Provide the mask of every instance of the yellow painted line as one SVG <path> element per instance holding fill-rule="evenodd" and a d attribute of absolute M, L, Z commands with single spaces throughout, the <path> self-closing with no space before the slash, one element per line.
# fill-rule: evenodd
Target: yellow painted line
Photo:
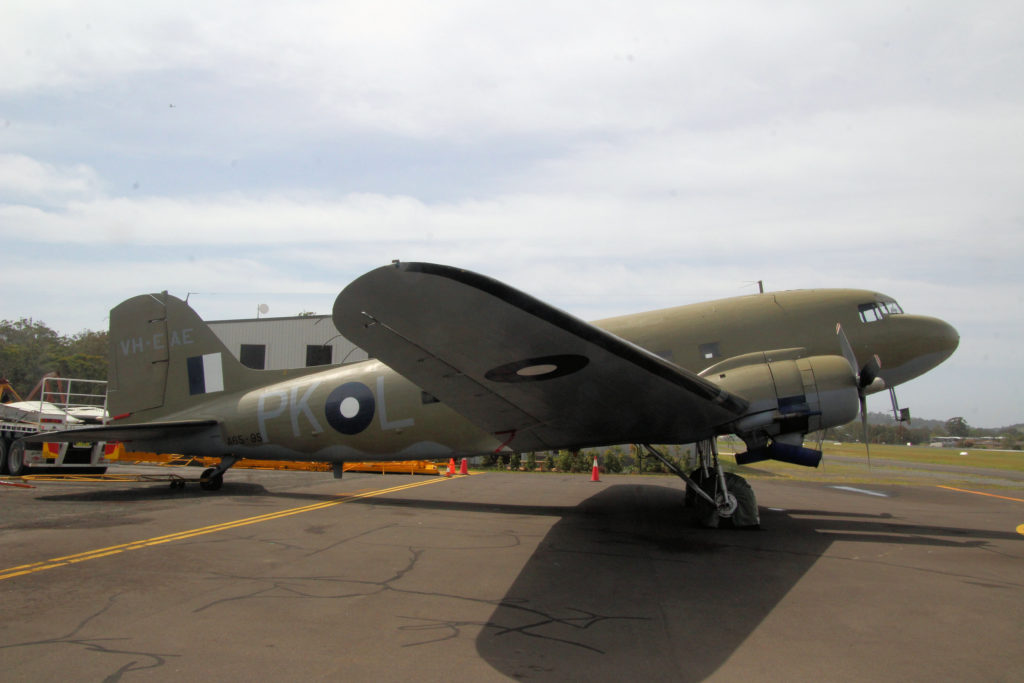
<path fill-rule="evenodd" d="M 0 581 L 28 574 L 113 555 L 129 550 L 135 550 L 212 533 L 218 532 L 322 509 L 353 501 L 450 480 L 447 476 L 434 479 L 406 484 L 385 489 L 373 490 L 351 494 L 340 494 L 337 499 L 223 523 L 98 549 L 0 570 Z"/>
<path fill-rule="evenodd" d="M 1017 533 L 1024 535 L 1024 524 L 1020 524 L 1016 529 Z"/>
<path fill-rule="evenodd" d="M 983 492 L 969 490 L 943 485 L 937 485 L 937 487 L 949 490 L 996 498 L 1018 502 L 1024 502 L 1024 499 L 1016 498 Z"/>

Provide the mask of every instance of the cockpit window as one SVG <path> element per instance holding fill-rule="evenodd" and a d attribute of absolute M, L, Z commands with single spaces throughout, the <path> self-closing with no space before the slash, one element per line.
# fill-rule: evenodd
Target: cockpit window
<path fill-rule="evenodd" d="M 902 314 L 904 310 L 894 301 L 888 300 L 859 304 L 858 306 L 859 316 L 862 322 L 872 322 L 880 320 L 890 315 Z"/>
<path fill-rule="evenodd" d="M 889 315 L 902 314 L 905 313 L 900 306 L 894 301 L 886 301 L 878 303 Z"/>

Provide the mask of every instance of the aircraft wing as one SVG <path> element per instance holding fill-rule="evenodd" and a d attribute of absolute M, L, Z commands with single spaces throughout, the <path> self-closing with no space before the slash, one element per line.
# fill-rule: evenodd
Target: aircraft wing
<path fill-rule="evenodd" d="M 114 441 L 132 442 L 139 441 L 159 441 L 197 436 L 219 424 L 217 420 L 183 420 L 181 421 L 154 422 L 118 425 L 107 425 L 48 432 L 41 432 L 20 439 L 29 443 L 49 442 L 47 443 Z"/>
<path fill-rule="evenodd" d="M 716 426 L 732 421 L 746 410 L 747 401 L 641 348 L 491 278 L 447 266 L 422 263 L 397 263 L 368 272 L 345 288 L 336 299 L 333 311 L 334 326 L 347 338 L 486 431 L 506 436 L 509 447 L 515 450 L 538 450 L 610 443 L 687 443 L 714 435 Z"/>

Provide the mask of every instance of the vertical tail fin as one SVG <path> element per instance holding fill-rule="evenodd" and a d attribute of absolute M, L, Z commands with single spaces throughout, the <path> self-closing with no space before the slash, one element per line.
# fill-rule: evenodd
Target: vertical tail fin
<path fill-rule="evenodd" d="M 135 419 L 151 420 L 186 409 L 220 393 L 241 390 L 261 383 L 260 373 L 244 367 L 194 311 L 182 300 L 163 292 L 138 296 L 127 300 L 112 309 L 110 315 L 110 354 L 108 396 L 108 410 L 115 417 L 131 414 Z"/>

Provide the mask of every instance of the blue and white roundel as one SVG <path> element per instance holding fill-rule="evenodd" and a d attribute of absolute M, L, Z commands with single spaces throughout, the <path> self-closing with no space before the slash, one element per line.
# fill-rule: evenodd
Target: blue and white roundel
<path fill-rule="evenodd" d="M 367 428 L 372 420 L 375 412 L 375 399 L 373 393 L 366 385 L 356 382 L 351 382 L 340 386 L 333 390 L 328 397 L 325 404 L 325 412 L 328 423 L 339 432 L 350 435 L 358 434 Z"/>

